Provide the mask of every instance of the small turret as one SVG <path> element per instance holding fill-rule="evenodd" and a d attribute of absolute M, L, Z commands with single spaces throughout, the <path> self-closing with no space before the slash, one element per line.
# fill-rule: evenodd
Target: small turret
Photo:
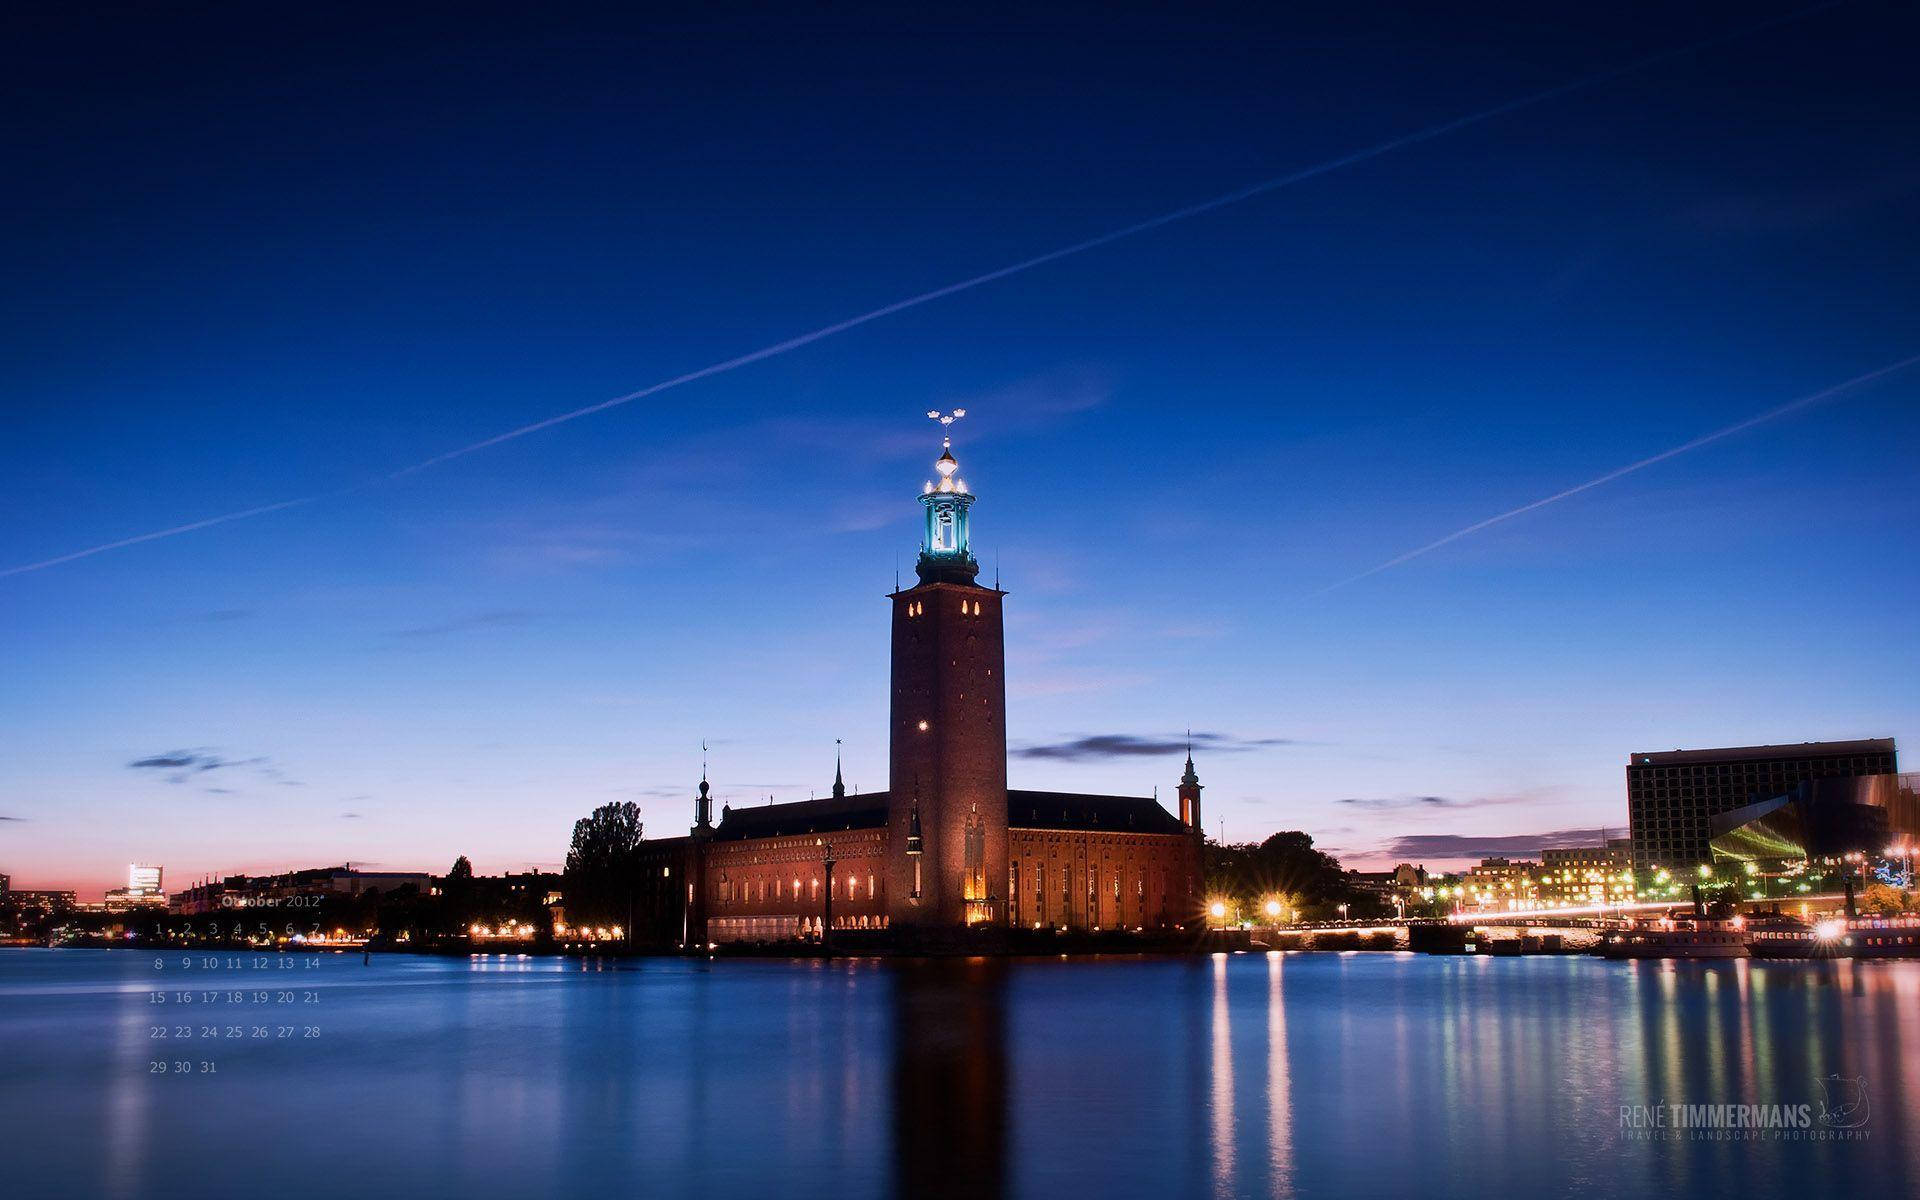
<path fill-rule="evenodd" d="M 1188 751 L 1184 771 L 1177 791 L 1180 807 L 1180 819 L 1194 834 L 1203 836 L 1201 805 L 1202 786 L 1199 781 L 1193 760 L 1191 735 L 1189 735 Z"/>
<path fill-rule="evenodd" d="M 951 438 L 945 437 L 942 452 L 934 467 L 940 481 L 927 481 L 921 498 L 925 511 L 925 533 L 916 570 L 922 583 L 943 582 L 973 584 L 980 569 L 970 550 L 969 510 L 975 498 L 969 491 L 966 482 L 958 476 L 959 465 L 952 453 Z M 964 409 L 957 409 L 949 414 L 929 411 L 928 416 L 947 428 L 966 414 Z"/>
<path fill-rule="evenodd" d="M 710 793 L 710 787 L 703 770 L 703 776 L 699 783 L 695 802 L 696 806 L 694 833 L 712 832 L 712 803 Z"/>

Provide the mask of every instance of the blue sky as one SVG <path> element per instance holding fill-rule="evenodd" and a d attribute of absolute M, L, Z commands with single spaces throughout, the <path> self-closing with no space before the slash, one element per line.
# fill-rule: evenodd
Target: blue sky
<path fill-rule="evenodd" d="M 1235 840 L 1301 827 L 1354 863 L 1390 861 L 1399 836 L 1485 837 L 1622 826 L 1625 755 L 1650 748 L 1920 734 L 1913 630 L 1920 370 L 1889 377 L 1326 592 L 1327 587 L 1446 534 L 1916 353 L 1920 103 L 1905 76 L 1916 23 L 1895 5 L 1848 4 L 900 314 L 786 354 L 404 476 L 407 465 L 1200 200 L 1663 50 L 1744 29 L 1793 5 L 1663 8 L 1126 12 L 1090 7 L 831 17 L 437 12 L 15 17 L 4 145 L 12 162 L 0 366 L 0 570 L 253 506 L 321 494 L 315 503 L 1 578 L 0 865 L 21 885 L 109 886 L 134 858 L 186 875 L 350 860 L 441 869 L 464 852 L 484 871 L 558 862 L 573 818 L 610 799 L 636 799 L 655 832 L 684 828 L 705 738 L 718 795 L 738 805 L 825 790 L 840 737 L 851 784 L 885 786 L 885 600 L 917 548 L 917 492 L 939 443 L 925 410 L 967 406 L 955 443 L 977 493 L 976 548 L 1006 586 L 1015 785 L 1171 794 L 1180 755 L 1135 752 L 1200 729 L 1210 816 Z M 1105 752 L 1044 753 L 1087 737 Z"/>

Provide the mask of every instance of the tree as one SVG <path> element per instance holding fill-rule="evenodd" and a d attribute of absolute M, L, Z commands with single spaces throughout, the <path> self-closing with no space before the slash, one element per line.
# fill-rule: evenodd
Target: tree
<path fill-rule="evenodd" d="M 1863 912 L 1879 916 L 1898 916 L 1909 909 L 1909 898 L 1899 890 L 1886 884 L 1876 883 L 1867 887 L 1859 899 L 1858 908 Z"/>
<path fill-rule="evenodd" d="M 566 860 L 563 890 L 568 921 L 572 924 L 630 924 L 632 895 L 638 869 L 638 850 L 644 836 L 639 807 L 630 801 L 605 804 L 576 822 Z"/>
<path fill-rule="evenodd" d="M 1369 898 L 1351 888 L 1336 858 L 1314 848 L 1311 836 L 1301 831 L 1278 831 L 1259 844 L 1223 845 L 1211 842 L 1206 845 L 1205 868 L 1207 895 L 1224 899 L 1242 914 L 1255 915 L 1268 898 L 1279 899 L 1287 909 L 1313 916 L 1330 916 L 1339 904 L 1370 905 Z"/>
<path fill-rule="evenodd" d="M 447 875 L 448 881 L 470 881 L 473 877 L 473 870 L 469 859 L 464 855 L 459 855 Z"/>

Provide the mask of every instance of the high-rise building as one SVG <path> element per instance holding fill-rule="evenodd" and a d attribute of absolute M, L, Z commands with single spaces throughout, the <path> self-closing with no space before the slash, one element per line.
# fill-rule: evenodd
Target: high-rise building
<path fill-rule="evenodd" d="M 917 836 L 921 852 L 892 856 L 887 869 L 887 907 L 891 925 L 968 926 L 1004 918 L 1008 876 L 1007 752 L 1002 591 L 977 585 L 978 567 L 970 548 L 970 509 L 975 499 L 960 477 L 949 439 L 935 465 L 939 480 L 927 482 L 922 496 L 925 530 L 916 569 L 918 585 L 892 594 L 892 661 L 890 707 L 890 780 L 895 802 L 889 810 L 889 839 L 898 846 Z"/>
<path fill-rule="evenodd" d="M 721 807 L 720 821 L 712 823 L 713 796 L 703 770 L 688 836 L 647 840 L 632 915 L 634 940 L 680 944 L 783 940 L 833 931 L 910 930 L 926 936 L 979 927 L 1163 930 L 1200 921 L 1200 780 L 1190 752 L 1177 790 L 1182 814 L 1177 819 L 1152 797 L 1009 790 L 1002 590 L 981 585 L 970 543 L 972 495 L 947 442 L 919 498 L 925 525 L 914 586 L 892 592 L 888 790 L 850 793 L 837 767 L 829 796 L 802 802 Z"/>
<path fill-rule="evenodd" d="M 165 906 L 168 899 L 162 885 L 163 867 L 130 863 L 128 870 L 128 882 L 125 887 L 108 890 L 105 894 L 104 905 L 107 911 L 123 911 L 133 908 L 152 906 Z"/>
<path fill-rule="evenodd" d="M 1896 773 L 1896 744 L 1889 738 L 1784 745 L 1634 753 L 1626 768 L 1632 861 L 1635 869 L 1688 868 L 1711 862 L 1710 818 L 1754 802 L 1786 795 L 1803 782 L 1820 779 Z"/>

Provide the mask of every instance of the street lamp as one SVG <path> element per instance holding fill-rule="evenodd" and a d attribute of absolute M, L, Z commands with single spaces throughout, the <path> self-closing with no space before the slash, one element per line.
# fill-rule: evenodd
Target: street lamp
<path fill-rule="evenodd" d="M 830 953 L 832 922 L 832 906 L 834 886 L 834 869 L 836 865 L 830 842 L 822 839 L 817 843 L 822 847 L 825 890 L 822 923 L 822 951 Z"/>
<path fill-rule="evenodd" d="M 1343 922 L 1346 920 L 1349 909 L 1348 903 L 1343 902 L 1337 906 Z"/>
<path fill-rule="evenodd" d="M 1282 906 L 1277 899 L 1270 898 L 1265 902 L 1264 911 L 1270 921 L 1277 921 L 1282 912 Z"/>
<path fill-rule="evenodd" d="M 1223 922 L 1227 914 L 1227 906 L 1222 900 L 1214 900 L 1208 905 L 1207 914 L 1215 920 Z"/>

